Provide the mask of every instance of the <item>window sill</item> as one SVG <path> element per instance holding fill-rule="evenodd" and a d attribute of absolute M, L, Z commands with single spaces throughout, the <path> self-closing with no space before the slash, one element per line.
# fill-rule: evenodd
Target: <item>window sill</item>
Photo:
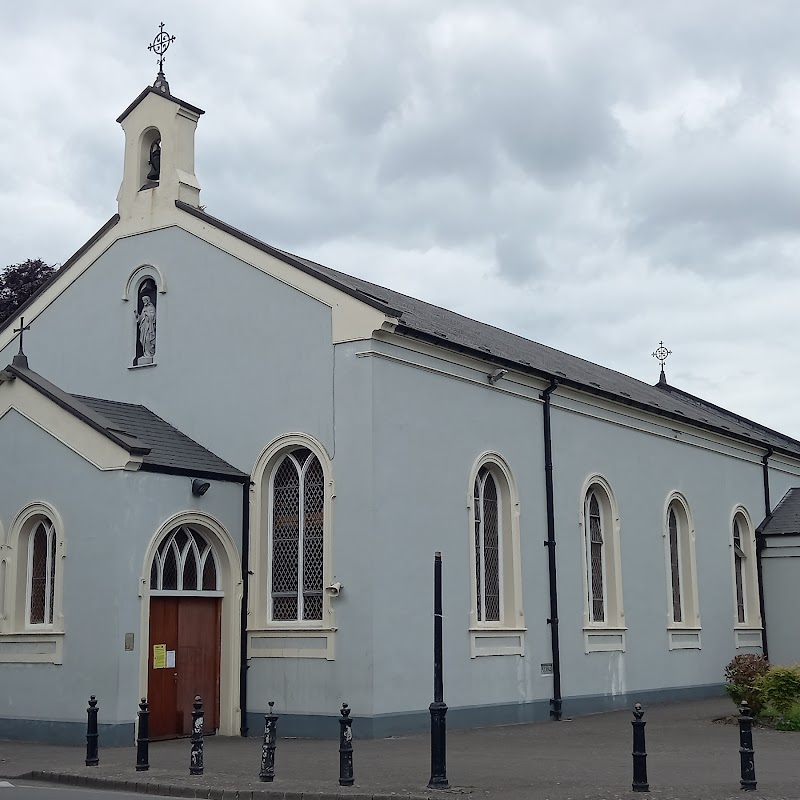
<path fill-rule="evenodd" d="M 735 636 L 735 645 L 736 649 L 751 648 L 763 648 L 762 627 L 738 626 L 734 628 Z"/>
<path fill-rule="evenodd" d="M 128 367 L 128 370 L 136 370 L 149 368 L 157 366 L 157 361 L 152 363 L 146 364 L 132 365 Z"/>
<path fill-rule="evenodd" d="M 672 625 L 668 626 L 669 650 L 692 649 L 701 649 L 701 627 Z"/>
<path fill-rule="evenodd" d="M 625 652 L 626 647 L 625 638 L 625 633 L 628 627 L 620 626 L 613 626 L 601 627 L 584 627 L 585 653 L 600 652 L 612 652 L 616 651 Z"/>
<path fill-rule="evenodd" d="M 525 627 L 485 627 L 470 627 L 470 657 L 517 655 L 524 657 Z"/>
<path fill-rule="evenodd" d="M 47 663 L 59 665 L 63 663 L 63 631 L 43 630 L 20 633 L 0 634 L 0 663 Z"/>
<path fill-rule="evenodd" d="M 248 634 L 248 658 L 313 658 L 335 660 L 334 644 L 336 628 L 297 628 L 272 628 L 266 629 L 249 629 Z"/>

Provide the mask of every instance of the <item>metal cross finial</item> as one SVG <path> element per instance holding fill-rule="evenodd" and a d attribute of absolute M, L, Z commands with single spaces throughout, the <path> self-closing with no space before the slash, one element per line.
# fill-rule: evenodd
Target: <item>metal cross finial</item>
<path fill-rule="evenodd" d="M 159 26 L 160 30 L 154 39 L 152 43 L 148 46 L 148 50 L 156 53 L 159 57 L 158 61 L 159 69 L 159 73 L 163 73 L 163 69 L 164 55 L 171 43 L 175 40 L 175 36 L 169 34 L 164 31 L 164 24 L 162 21 Z"/>
<path fill-rule="evenodd" d="M 666 360 L 673 352 L 665 347 L 663 341 L 660 341 L 658 347 L 652 354 L 659 362 L 661 366 L 661 371 L 659 380 L 659 384 L 667 384 L 666 375 L 665 376 L 664 365 Z"/>
<path fill-rule="evenodd" d="M 659 362 L 663 370 L 664 364 L 668 356 L 672 354 L 672 351 L 667 349 L 664 345 L 663 341 L 660 341 L 659 346 L 652 354 Z"/>
<path fill-rule="evenodd" d="M 19 354 L 22 355 L 24 354 L 23 349 L 23 339 L 24 331 L 30 330 L 31 327 L 29 323 L 27 326 L 24 323 L 24 317 L 20 317 L 20 328 L 14 328 L 13 331 L 15 333 L 19 333 Z"/>

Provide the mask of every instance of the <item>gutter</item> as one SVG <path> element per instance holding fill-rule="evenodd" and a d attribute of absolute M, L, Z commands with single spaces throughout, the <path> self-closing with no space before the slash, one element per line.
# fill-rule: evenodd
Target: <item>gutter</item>
<path fill-rule="evenodd" d="M 543 428 L 545 468 L 547 522 L 547 538 L 543 545 L 548 548 L 548 567 L 550 615 L 546 622 L 550 625 L 551 641 L 551 651 L 553 666 L 553 696 L 550 701 L 551 707 L 550 714 L 554 721 L 560 721 L 562 716 L 562 705 L 557 582 L 557 578 L 555 526 L 551 423 L 551 395 L 558 387 L 558 378 L 551 377 L 550 384 L 542 393 L 540 397 L 543 401 Z"/>
<path fill-rule="evenodd" d="M 762 529 L 771 517 L 772 513 L 771 509 L 769 479 L 769 469 L 768 460 L 774 453 L 772 446 L 767 446 L 766 452 L 762 459 L 763 480 L 765 511 L 765 521 L 755 531 L 756 547 L 756 560 L 759 608 L 762 622 L 762 651 L 765 658 L 769 658 L 766 614 L 763 584 L 762 553 L 766 544 Z"/>

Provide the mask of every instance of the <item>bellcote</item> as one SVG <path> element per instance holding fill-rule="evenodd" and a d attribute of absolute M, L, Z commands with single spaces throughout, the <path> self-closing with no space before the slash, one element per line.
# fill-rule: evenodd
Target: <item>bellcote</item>
<path fill-rule="evenodd" d="M 195 174 L 194 155 L 194 138 L 198 119 L 204 111 L 172 95 L 161 70 L 153 86 L 146 87 L 117 120 L 123 128 L 125 139 L 123 179 L 117 196 L 119 216 L 123 219 L 152 216 L 162 208 L 173 207 L 176 199 L 198 208 L 200 187 Z"/>

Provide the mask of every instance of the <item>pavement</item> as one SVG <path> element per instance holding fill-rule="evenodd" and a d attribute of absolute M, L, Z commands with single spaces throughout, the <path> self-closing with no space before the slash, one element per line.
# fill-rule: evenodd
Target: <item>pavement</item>
<path fill-rule="evenodd" d="M 355 786 L 338 786 L 338 742 L 278 738 L 273 783 L 261 783 L 258 778 L 261 748 L 260 740 L 213 736 L 205 739 L 205 775 L 189 776 L 189 740 L 151 743 L 149 772 L 135 772 L 136 748 L 101 748 L 99 767 L 84 767 L 84 748 L 0 741 L 0 776 L 9 779 L 47 780 L 56 783 L 160 795 L 245 800 L 372 800 L 436 798 L 445 795 L 463 795 L 465 800 L 586 800 L 641 797 L 631 792 L 632 742 L 630 710 L 549 722 L 448 732 L 447 771 L 451 789 L 436 791 L 425 788 L 430 774 L 430 739 L 425 735 L 358 741 L 358 716 L 353 722 Z M 736 711 L 728 698 L 647 706 L 647 763 L 651 794 L 663 800 L 719 800 L 741 797 L 738 726 L 713 721 Z M 800 734 L 758 727 L 753 732 L 758 787 L 748 798 L 800 800 Z"/>

